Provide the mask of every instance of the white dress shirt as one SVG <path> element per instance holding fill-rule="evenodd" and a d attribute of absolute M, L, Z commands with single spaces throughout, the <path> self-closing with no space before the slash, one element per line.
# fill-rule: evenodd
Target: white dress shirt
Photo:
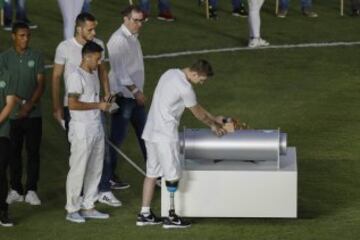
<path fill-rule="evenodd" d="M 110 88 L 112 94 L 122 93 L 124 97 L 129 98 L 134 98 L 132 93 L 125 87 L 131 85 L 135 85 L 139 90 L 143 92 L 144 80 L 144 67 L 143 56 L 140 44 L 137 37 L 137 34 L 133 34 L 127 29 L 125 25 L 122 25 L 117 31 L 113 33 L 108 42 L 107 46 L 109 54 L 110 66 L 111 68 L 109 74 Z"/>

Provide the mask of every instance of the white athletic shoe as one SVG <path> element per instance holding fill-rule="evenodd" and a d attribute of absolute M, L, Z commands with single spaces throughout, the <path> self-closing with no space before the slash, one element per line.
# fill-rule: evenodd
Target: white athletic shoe
<path fill-rule="evenodd" d="M 265 47 L 270 45 L 270 43 L 265 40 L 261 38 L 254 38 L 250 40 L 248 46 L 250 48 L 252 48 Z"/>
<path fill-rule="evenodd" d="M 35 191 L 28 191 L 25 197 L 25 202 L 29 203 L 31 205 L 41 205 L 41 201 Z"/>
<path fill-rule="evenodd" d="M 98 201 L 105 204 L 110 205 L 108 206 L 118 207 L 122 206 L 122 205 L 121 201 L 116 198 L 111 191 L 107 191 L 109 192 L 101 192 L 99 193 L 99 197 Z"/>
<path fill-rule="evenodd" d="M 66 220 L 76 223 L 85 223 L 85 219 L 84 217 L 80 215 L 78 211 L 70 213 L 68 213 L 66 217 Z"/>
<path fill-rule="evenodd" d="M 109 214 L 103 213 L 100 212 L 95 209 L 91 209 L 87 210 L 81 210 L 80 214 L 81 214 L 82 217 L 86 219 L 86 218 L 91 219 L 107 219 L 111 216 Z"/>
<path fill-rule="evenodd" d="M 23 202 L 24 200 L 24 199 L 23 195 L 18 194 L 18 192 L 14 190 L 11 189 L 9 193 L 8 194 L 6 201 L 9 204 L 11 204 L 15 202 Z"/>

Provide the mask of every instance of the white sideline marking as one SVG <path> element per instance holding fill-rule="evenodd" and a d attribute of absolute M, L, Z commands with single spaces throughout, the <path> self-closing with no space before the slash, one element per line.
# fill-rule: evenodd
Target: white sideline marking
<path fill-rule="evenodd" d="M 282 49 L 305 48 L 317 48 L 330 47 L 347 46 L 351 46 L 360 45 L 360 41 L 355 42 L 347 42 L 313 43 L 290 44 L 280 45 L 272 45 L 265 47 L 258 48 L 240 47 L 227 48 L 211 49 L 198 50 L 167 53 L 160 54 L 154 55 L 148 55 L 144 56 L 144 59 L 156 59 L 176 57 L 181 56 L 212 53 L 227 52 L 242 51 L 255 50 L 278 49 Z M 53 67 L 53 65 L 45 65 L 45 68 L 48 69 Z M 109 61 L 106 58 L 105 61 Z"/>

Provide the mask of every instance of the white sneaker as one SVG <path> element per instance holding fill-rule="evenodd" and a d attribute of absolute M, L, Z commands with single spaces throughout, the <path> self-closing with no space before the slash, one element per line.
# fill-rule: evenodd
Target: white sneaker
<path fill-rule="evenodd" d="M 85 219 L 84 217 L 80 215 L 78 211 L 70 213 L 68 213 L 66 217 L 66 220 L 77 223 L 85 223 Z"/>
<path fill-rule="evenodd" d="M 250 40 L 248 46 L 250 48 L 265 47 L 270 45 L 270 43 L 265 40 L 261 38 L 254 38 Z"/>
<path fill-rule="evenodd" d="M 24 200 L 24 199 L 23 195 L 18 194 L 18 192 L 14 190 L 11 189 L 9 193 L 8 194 L 6 201 L 8 204 L 12 204 L 14 202 L 23 202 Z"/>
<path fill-rule="evenodd" d="M 25 202 L 29 203 L 31 205 L 41 205 L 41 201 L 35 191 L 28 191 L 25 197 Z"/>
<path fill-rule="evenodd" d="M 91 219 L 107 219 L 111 216 L 109 214 L 103 213 L 100 212 L 95 209 L 90 209 L 88 210 L 81 210 L 80 213 L 81 216 L 86 219 L 86 218 Z"/>
<path fill-rule="evenodd" d="M 118 207 L 122 206 L 122 205 L 121 201 L 116 198 L 111 191 L 107 192 L 102 192 L 99 194 L 99 198 L 98 201 L 105 204 L 110 205 L 108 206 Z"/>

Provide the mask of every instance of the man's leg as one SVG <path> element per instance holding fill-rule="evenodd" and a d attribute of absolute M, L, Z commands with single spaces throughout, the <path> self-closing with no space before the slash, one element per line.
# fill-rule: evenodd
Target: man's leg
<path fill-rule="evenodd" d="M 19 119 L 17 120 L 10 120 L 10 137 L 12 148 L 12 155 L 13 157 L 10 163 L 10 184 L 12 189 L 16 191 L 19 195 L 23 195 L 23 189 L 21 181 L 22 179 L 22 158 L 21 156 L 24 138 L 23 124 L 23 120 Z"/>
<path fill-rule="evenodd" d="M 162 223 L 161 219 L 157 217 L 151 210 L 150 208 L 154 193 L 157 177 L 162 175 L 160 165 L 158 159 L 158 155 L 155 147 L 156 143 L 145 142 L 147 153 L 148 158 L 146 162 L 146 173 L 147 175 L 144 180 L 143 187 L 142 202 L 142 206 L 140 212 L 137 217 L 136 225 L 139 226 L 154 225 Z"/>
<path fill-rule="evenodd" d="M 145 111 L 145 107 L 143 106 L 136 106 L 133 110 L 133 112 L 131 118 L 131 122 L 134 128 L 137 139 L 143 156 L 144 161 L 146 161 L 147 158 L 146 153 L 146 149 L 144 140 L 141 138 L 144 129 L 147 117 L 147 115 Z"/>
<path fill-rule="evenodd" d="M 169 12 L 170 10 L 170 4 L 169 0 L 158 0 L 158 7 L 159 13 Z"/>
<path fill-rule="evenodd" d="M 9 163 L 11 150 L 10 140 L 8 138 L 4 137 L 0 137 L 0 189 L 0 225 L 5 224 L 3 219 L 2 219 L 6 213 L 7 215 L 8 209 L 8 205 L 6 202 L 6 197 L 8 193 L 7 169 Z"/>
<path fill-rule="evenodd" d="M 116 100 L 119 107 L 119 111 L 111 115 L 111 128 L 110 139 L 113 144 L 120 147 L 128 133 L 128 127 L 133 110 L 135 106 L 135 100 L 126 98 L 120 98 Z M 115 173 L 117 162 L 117 152 L 112 148 L 110 148 L 110 159 L 112 167 L 112 174 L 111 178 L 115 178 L 116 174 Z M 120 189 L 128 188 L 130 186 L 126 184 L 128 186 L 124 186 Z"/>
<path fill-rule="evenodd" d="M 150 13 L 150 0 L 140 0 L 139 3 L 139 5 L 141 9 L 147 17 Z"/>
<path fill-rule="evenodd" d="M 39 179 L 40 161 L 40 149 L 42 134 L 42 120 L 39 116 L 35 118 L 28 118 L 24 119 L 25 140 L 25 144 L 27 155 L 27 178 L 25 191 L 26 195 L 24 200 L 32 205 L 40 205 L 41 202 L 37 194 L 37 184 Z"/>
<path fill-rule="evenodd" d="M 5 0 L 4 3 L 4 27 L 6 28 L 5 30 L 11 31 L 13 14 L 12 4 L 12 0 Z"/>
<path fill-rule="evenodd" d="M 289 5 L 289 1 L 291 0 L 279 0 L 279 10 L 282 11 L 288 11 Z"/>
<path fill-rule="evenodd" d="M 82 190 L 83 184 L 87 163 L 89 156 L 89 144 L 88 140 L 86 136 L 86 125 L 82 124 L 72 124 L 71 122 L 69 132 L 69 139 L 71 146 L 71 154 L 69 160 L 69 164 L 70 168 L 67 176 L 66 183 L 66 199 L 67 199 L 65 208 L 68 213 L 66 219 L 73 222 L 80 223 L 85 222 L 85 219 L 78 213 L 81 207 L 81 200 L 80 195 Z"/>

